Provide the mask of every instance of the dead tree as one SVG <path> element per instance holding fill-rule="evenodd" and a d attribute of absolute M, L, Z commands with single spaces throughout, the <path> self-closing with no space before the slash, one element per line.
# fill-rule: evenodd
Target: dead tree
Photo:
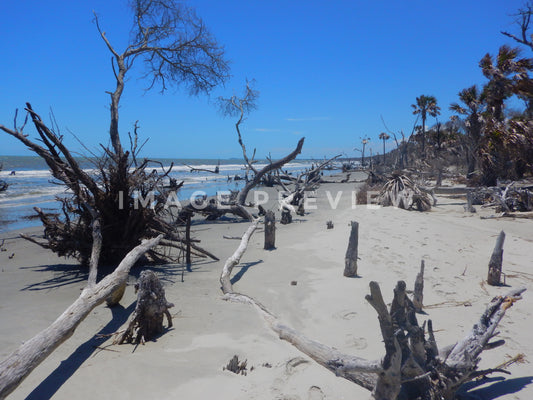
<path fill-rule="evenodd" d="M 264 247 L 265 250 L 271 250 L 275 249 L 275 215 L 273 211 L 269 210 L 266 213 L 264 220 L 265 230 L 264 229 L 265 234 Z"/>
<path fill-rule="evenodd" d="M 137 303 L 132 319 L 127 328 L 114 342 L 120 344 L 125 342 L 130 343 L 145 343 L 145 341 L 150 340 L 163 333 L 163 317 L 167 316 L 168 328 L 172 327 L 172 318 L 168 309 L 175 305 L 168 302 L 166 298 L 164 289 L 158 277 L 152 271 L 146 270 L 140 273 L 138 283 L 134 286 L 137 293 Z"/>
<path fill-rule="evenodd" d="M 30 339 L 26 341 L 15 351 L 0 363 L 0 399 L 4 398 L 10 393 L 45 359 L 58 347 L 72 335 L 77 327 L 95 307 L 101 304 L 126 282 L 131 268 L 140 257 L 160 242 L 162 235 L 152 239 L 144 241 L 129 252 L 112 273 L 104 277 L 100 282 L 96 283 L 96 268 L 98 264 L 97 260 L 99 252 L 97 240 L 93 243 L 95 258 L 91 260 L 91 269 L 87 286 L 82 292 L 77 300 L 70 306 L 48 327 Z"/>
<path fill-rule="evenodd" d="M 405 282 L 399 281 L 394 291 L 394 297 L 389 311 L 383 298 L 377 282 L 370 282 L 370 294 L 365 297 L 377 312 L 383 340 L 385 345 L 385 357 L 381 360 L 372 361 L 340 352 L 336 349 L 310 339 L 284 324 L 264 306 L 252 297 L 234 292 L 230 279 L 232 269 L 240 260 L 256 227 L 255 221 L 243 236 L 236 252 L 227 260 L 221 275 L 222 288 L 225 300 L 252 305 L 279 338 L 288 342 L 332 372 L 373 392 L 371 398 L 377 400 L 421 399 L 436 400 L 451 400 L 455 398 L 455 394 L 462 385 L 478 377 L 497 372 L 507 372 L 501 369 L 478 370 L 481 351 L 504 345 L 504 340 L 491 341 L 498 333 L 496 329 L 505 313 L 521 296 L 525 288 L 514 289 L 505 295 L 493 298 L 478 321 L 464 339 L 450 346 L 439 349 L 435 340 L 432 321 L 427 321 L 427 339 L 425 335 L 424 326 L 419 326 L 413 304 L 407 296 Z"/>
<path fill-rule="evenodd" d="M 27 102 L 26 110 L 36 129 L 38 136 L 37 142 L 30 139 L 24 131 L 25 123 L 18 128 L 15 115 L 15 127 L 11 129 L 0 125 L 0 129 L 16 138 L 45 160 L 54 178 L 60 181 L 72 192 L 72 196 L 61 198 L 63 217 L 37 212 L 45 228 L 45 245 L 60 256 L 75 256 L 85 265 L 90 258 L 91 217 L 84 204 L 88 204 L 99 213 L 102 223 L 103 246 L 100 261 L 102 265 L 115 265 L 144 238 L 155 237 L 163 232 L 172 241 L 177 235 L 167 217 L 162 215 L 165 201 L 154 211 L 147 207 L 135 207 L 136 199 L 144 198 L 155 192 L 156 202 L 163 186 L 162 180 L 168 177 L 169 169 L 152 175 L 148 159 L 137 163 L 136 154 L 140 148 L 137 142 L 137 124 L 134 137 L 130 137 L 131 151 L 126 151 L 121 142 L 119 131 L 119 106 L 127 76 L 135 63 L 142 62 L 146 70 L 144 76 L 148 81 L 148 89 L 159 87 L 162 92 L 173 86 L 186 86 L 191 94 L 206 93 L 228 78 L 229 70 L 223 49 L 191 8 L 174 0 L 138 0 L 130 3 L 133 14 L 133 23 L 129 41 L 124 51 L 119 51 L 105 33 L 96 14 L 94 20 L 100 36 L 110 53 L 115 84 L 114 90 L 110 92 L 110 125 L 109 130 L 110 148 L 102 147 L 103 154 L 96 162 L 97 175 L 91 175 L 82 169 L 70 150 L 64 144 L 59 129 L 48 128 Z M 150 253 L 152 260 L 158 262 L 169 261 L 168 254 L 153 249 Z"/>
<path fill-rule="evenodd" d="M 413 300 L 413 304 L 416 312 L 422 312 L 423 306 L 423 300 L 424 278 L 424 273 L 425 263 L 422 259 L 420 268 L 420 272 L 417 274 L 414 286 Z"/>
<path fill-rule="evenodd" d="M 277 170 L 287 163 L 295 159 L 297 155 L 301 153 L 304 141 L 304 137 L 300 139 L 296 147 L 291 153 L 279 160 L 275 161 L 271 161 L 260 170 L 255 167 L 256 162 L 254 159 L 256 151 L 254 150 L 251 158 L 249 157 L 241 134 L 240 127 L 250 112 L 256 109 L 256 101 L 259 95 L 258 91 L 253 89 L 254 81 L 247 81 L 244 93 L 241 97 L 234 95 L 229 98 L 219 97 L 218 100 L 221 111 L 224 116 L 233 116 L 238 118 L 235 126 L 238 138 L 238 142 L 241 147 L 246 169 L 248 171 L 252 171 L 254 174 L 253 178 L 248 180 L 237 196 L 236 204 L 240 206 L 245 206 L 247 196 L 251 189 L 260 184 L 265 176 L 272 172 Z M 251 213 L 248 218 L 251 219 Z"/>
<path fill-rule="evenodd" d="M 492 254 L 489 262 L 487 284 L 494 286 L 499 286 L 501 283 L 502 266 L 503 258 L 503 248 L 505 237 L 504 231 L 501 231 L 498 237 Z"/>
<path fill-rule="evenodd" d="M 357 276 L 357 270 L 358 248 L 358 230 L 359 224 L 355 221 L 351 221 L 351 229 L 350 233 L 348 246 L 345 257 L 345 264 L 344 273 L 343 273 L 345 277 L 353 277 Z"/>

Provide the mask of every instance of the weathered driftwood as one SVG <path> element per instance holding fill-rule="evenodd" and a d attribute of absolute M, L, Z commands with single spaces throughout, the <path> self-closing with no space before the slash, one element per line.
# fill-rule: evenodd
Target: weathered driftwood
<path fill-rule="evenodd" d="M 345 277 L 352 277 L 357 276 L 357 270 L 358 248 L 358 230 L 359 224 L 355 221 L 351 221 L 351 230 L 349 238 L 348 247 L 345 256 L 345 264 L 344 273 L 343 273 Z"/>
<path fill-rule="evenodd" d="M 159 279 L 153 271 L 146 270 L 141 272 L 138 282 L 135 286 L 137 294 L 137 304 L 131 320 L 127 328 L 114 342 L 118 344 L 126 343 L 145 343 L 145 341 L 150 340 L 163 333 L 163 320 L 165 315 L 167 318 L 168 328 L 172 327 L 172 318 L 168 310 L 175 305 L 167 301 L 164 289 Z"/>
<path fill-rule="evenodd" d="M 392 206 L 408 210 L 429 211 L 434 203 L 434 196 L 418 187 L 411 179 L 404 175 L 394 174 L 392 178 L 384 185 L 378 197 L 378 204 L 385 206 Z"/>
<path fill-rule="evenodd" d="M 270 250 L 275 249 L 275 229 L 276 231 L 275 223 L 275 215 L 273 211 L 269 210 L 266 213 L 264 220 L 265 229 L 264 230 L 265 235 L 264 240 L 264 250 Z"/>
<path fill-rule="evenodd" d="M 423 299 L 424 277 L 424 273 L 425 263 L 422 259 L 420 268 L 420 272 L 417 274 L 414 286 L 413 300 L 413 304 L 416 312 L 422 312 L 423 306 Z"/>
<path fill-rule="evenodd" d="M 473 189 L 472 194 L 473 204 L 479 204 L 485 207 L 495 207 L 498 212 L 510 213 L 513 212 L 524 212 L 533 211 L 533 189 L 531 186 L 527 187 L 517 187 L 514 181 L 504 187 L 484 187 Z"/>
<path fill-rule="evenodd" d="M 128 253 L 113 273 L 106 276 L 97 284 L 88 284 L 76 301 L 70 306 L 48 327 L 24 343 L 13 353 L 0 363 L 0 399 L 4 398 L 16 388 L 31 372 L 35 368 L 61 344 L 71 336 L 77 327 L 94 308 L 102 303 L 124 283 L 127 279 L 130 269 L 141 256 L 158 244 L 162 236 L 144 241 Z"/>
<path fill-rule="evenodd" d="M 254 307 L 280 339 L 287 341 L 320 364 L 336 374 L 372 391 L 371 398 L 377 400 L 423 399 L 434 400 L 452 400 L 461 385 L 480 376 L 503 371 L 497 368 L 483 371 L 477 371 L 481 351 L 503 345 L 504 341 L 489 342 L 497 333 L 495 329 L 510 306 L 519 299 L 525 288 L 512 289 L 507 295 L 497 297 L 492 300 L 478 322 L 464 338 L 454 345 L 444 348 L 440 353 L 434 336 L 432 320 L 427 321 L 427 339 L 424 333 L 424 326 L 419 327 L 413 304 L 407 296 L 405 282 L 399 281 L 394 291 L 394 298 L 389 311 L 384 301 L 378 283 L 370 281 L 370 294 L 365 298 L 376 310 L 385 347 L 385 358 L 380 361 L 370 361 L 355 356 L 344 354 L 333 348 L 312 340 L 280 322 L 277 317 L 252 297 L 233 292 L 231 284 L 223 284 L 224 300 L 248 304 Z M 221 282 L 229 282 L 231 271 L 226 265 L 234 266 L 246 249 L 249 239 L 256 227 L 251 225 L 235 253 L 228 259 L 222 273 Z"/>
<path fill-rule="evenodd" d="M 238 264 L 247 247 L 249 239 L 257 228 L 258 222 L 259 224 L 259 219 L 255 219 L 251 224 L 247 230 L 243 235 L 241 239 L 240 243 L 237 249 L 232 256 L 227 259 L 224 265 L 222 273 L 220 278 L 220 282 L 224 293 L 229 293 L 233 292 L 231 281 L 231 274 L 233 267 Z"/>
<path fill-rule="evenodd" d="M 501 279 L 503 256 L 503 248 L 505 237 L 504 231 L 501 231 L 498 237 L 492 254 L 489 262 L 487 284 L 494 286 L 499 286 L 501 283 Z"/>
<path fill-rule="evenodd" d="M 245 206 L 247 196 L 251 189 L 258 185 L 261 181 L 264 175 L 270 172 L 278 169 L 282 167 L 282 166 L 296 158 L 297 155 L 301 152 L 304 142 L 304 138 L 301 138 L 298 143 L 295 149 L 291 153 L 279 160 L 271 162 L 261 169 L 257 171 L 252 179 L 248 181 L 238 194 L 236 202 L 238 205 Z"/>

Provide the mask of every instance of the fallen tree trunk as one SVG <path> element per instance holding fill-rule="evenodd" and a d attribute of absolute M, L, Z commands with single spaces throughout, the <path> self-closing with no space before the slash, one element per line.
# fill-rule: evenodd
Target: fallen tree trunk
<path fill-rule="evenodd" d="M 159 243 L 162 236 L 143 241 L 143 242 L 128 253 L 113 273 L 106 276 L 97 284 L 88 284 L 76 301 L 70 306 L 49 326 L 29 340 L 25 342 L 13 353 L 0 363 L 0 399 L 4 398 L 14 390 L 30 373 L 60 345 L 72 335 L 77 327 L 94 308 L 102 303 L 126 281 L 131 268 L 140 257 Z"/>
<path fill-rule="evenodd" d="M 432 320 L 427 321 L 427 339 L 423 327 L 418 326 L 414 306 L 407 296 L 405 282 L 399 280 L 394 291 L 394 297 L 390 310 L 386 306 L 377 282 L 370 282 L 370 294 L 365 297 L 377 312 L 386 353 L 383 361 L 371 361 L 351 355 L 344 354 L 333 348 L 312 340 L 280 322 L 277 317 L 252 297 L 234 292 L 230 280 L 231 270 L 240 260 L 255 229 L 253 223 L 243 237 L 237 250 L 226 262 L 221 277 L 224 300 L 248 304 L 254 307 L 280 339 L 287 341 L 320 364 L 336 374 L 372 391 L 371 398 L 375 400 L 421 399 L 434 400 L 452 400 L 461 385 L 480 376 L 496 372 L 507 372 L 497 368 L 481 371 L 477 369 L 482 351 L 502 345 L 504 341 L 489 342 L 497 333 L 496 328 L 508 308 L 519 299 L 526 288 L 515 288 L 505 295 L 494 298 L 470 333 L 462 340 L 440 353 L 434 336 Z"/>
<path fill-rule="evenodd" d="M 257 228 L 258 222 L 259 224 L 259 219 L 255 219 L 251 224 L 247 230 L 242 237 L 239 246 L 232 256 L 227 259 L 224 265 L 222 273 L 220 278 L 220 282 L 224 293 L 233 293 L 233 288 L 231 282 L 231 274 L 233 267 L 239 263 L 242 256 L 246 250 L 249 240 Z"/>

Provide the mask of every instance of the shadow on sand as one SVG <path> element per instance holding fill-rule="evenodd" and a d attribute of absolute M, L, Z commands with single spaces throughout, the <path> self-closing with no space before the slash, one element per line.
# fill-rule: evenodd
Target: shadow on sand
<path fill-rule="evenodd" d="M 79 369 L 82 364 L 92 356 L 99 347 L 108 338 L 98 338 L 98 335 L 108 335 L 118 331 L 123 324 L 128 320 L 128 318 L 135 308 L 136 302 L 134 302 L 126 308 L 120 305 L 111 308 L 112 318 L 98 333 L 86 342 L 82 344 L 66 359 L 62 361 L 58 367 L 35 388 L 28 396 L 25 400 L 39 400 L 51 398 L 72 375 Z"/>
<path fill-rule="evenodd" d="M 263 260 L 257 260 L 259 261 L 244 263 L 239 265 L 240 269 L 238 273 L 233 276 L 230 281 L 232 285 L 233 285 L 239 281 L 242 277 L 248 270 L 250 267 L 254 266 L 263 262 Z"/>
<path fill-rule="evenodd" d="M 525 376 L 527 377 L 522 377 L 510 379 L 506 379 L 503 377 L 496 377 L 483 379 L 479 381 L 470 382 L 464 385 L 458 393 L 458 398 L 462 400 L 495 400 L 502 396 L 517 393 L 527 386 L 533 383 L 533 376 Z M 492 384 L 479 389 L 474 389 L 475 387 L 489 383 Z"/>

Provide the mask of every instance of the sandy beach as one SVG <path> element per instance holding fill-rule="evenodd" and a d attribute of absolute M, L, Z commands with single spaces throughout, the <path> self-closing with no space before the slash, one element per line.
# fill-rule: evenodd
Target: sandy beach
<path fill-rule="evenodd" d="M 375 311 L 365 300 L 370 280 L 379 282 L 386 301 L 392 301 L 392 290 L 398 280 L 405 280 L 411 290 L 422 259 L 426 264 L 424 298 L 426 315 L 418 315 L 419 322 L 432 319 L 438 346 L 453 344 L 470 330 L 492 298 L 508 291 L 509 287 L 492 287 L 485 284 L 488 262 L 498 234 L 503 229 L 506 234 L 503 263 L 507 286 L 528 286 L 523 298 L 508 311 L 499 327 L 505 346 L 482 353 L 481 368 L 491 368 L 520 353 L 525 354 L 527 362 L 510 366 L 511 376 L 495 374 L 475 392 L 482 399 L 533 399 L 533 345 L 531 339 L 533 305 L 532 280 L 533 221 L 523 219 L 480 219 L 495 212 L 478 207 L 477 214 L 464 213 L 462 199 L 438 196 L 438 205 L 426 213 L 353 204 L 354 183 L 322 184 L 310 202 L 305 217 L 295 217 L 291 225 L 276 224 L 276 250 L 263 251 L 263 230 L 255 232 L 240 263 L 234 270 L 233 286 L 235 291 L 254 297 L 287 324 L 311 338 L 345 352 L 369 359 L 379 359 L 385 354 Z M 194 237 L 221 259 L 217 262 L 197 260 L 189 273 L 178 264 L 155 269 L 165 286 L 167 300 L 173 302 L 174 327 L 147 345 L 111 345 L 112 337 L 95 337 L 122 329 L 135 306 L 134 281 L 143 268 L 135 268 L 121 306 L 111 309 L 100 305 L 82 323 L 73 335 L 39 366 L 8 398 L 13 399 L 144 399 L 336 399 L 365 399 L 369 391 L 333 374 L 275 335 L 251 306 L 223 301 L 219 280 L 224 262 L 236 249 L 239 242 L 223 236 L 241 237 L 249 222 L 218 221 L 214 223 L 198 223 L 193 226 Z M 21 344 L 47 326 L 77 298 L 88 277 L 73 267 L 75 260 L 64 259 L 18 237 L 18 231 L 2 235 L 5 251 L 0 252 L 0 357 L 4 358 Z M 359 221 L 359 249 L 358 278 L 343 278 L 344 261 L 351 221 Z M 222 370 L 234 354 L 248 363 L 246 376 Z M 334 229 L 325 229 L 328 219 L 334 223 Z"/>

